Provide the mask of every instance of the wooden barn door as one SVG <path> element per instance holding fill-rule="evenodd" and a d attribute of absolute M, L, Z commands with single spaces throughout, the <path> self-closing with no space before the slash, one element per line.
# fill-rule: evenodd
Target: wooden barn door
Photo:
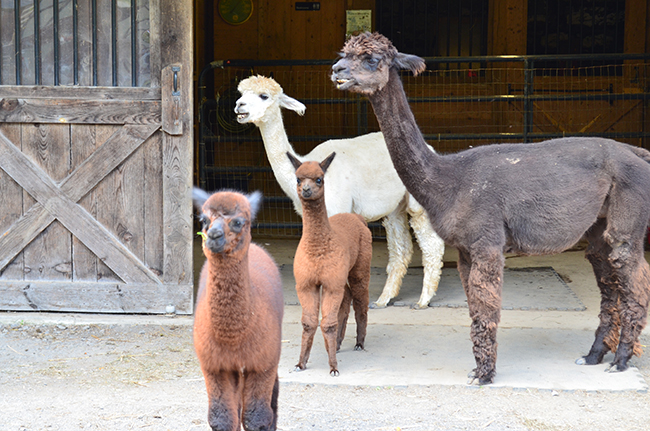
<path fill-rule="evenodd" d="M 23 310 L 128 313 L 193 313 L 192 256 L 192 18 L 190 0 L 134 0 L 129 3 L 112 0 L 62 0 L 51 2 L 21 0 L 19 11 L 3 9 L 0 45 L 0 279 L 0 310 Z"/>

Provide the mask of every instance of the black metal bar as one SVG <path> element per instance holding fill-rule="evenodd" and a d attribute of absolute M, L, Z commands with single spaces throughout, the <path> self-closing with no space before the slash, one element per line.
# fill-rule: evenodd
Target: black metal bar
<path fill-rule="evenodd" d="M 111 59 L 112 81 L 112 86 L 117 86 L 118 79 L 117 72 L 117 0 L 111 0 Z"/>
<path fill-rule="evenodd" d="M 21 76 L 22 75 L 21 66 L 22 61 L 21 54 L 21 46 L 20 23 L 20 0 L 14 0 L 14 23 L 15 27 L 14 31 L 15 37 L 14 51 L 15 65 L 16 85 L 22 85 Z"/>
<path fill-rule="evenodd" d="M 59 0 L 53 0 L 53 44 L 54 66 L 54 85 L 58 86 L 60 82 L 60 63 L 59 40 Z"/>
<path fill-rule="evenodd" d="M 78 42 L 78 0 L 73 0 L 73 8 L 72 12 L 73 16 L 73 62 L 73 81 L 74 85 L 79 85 L 79 73 L 78 68 L 79 64 L 78 53 L 79 49 Z"/>
<path fill-rule="evenodd" d="M 41 52 L 40 29 L 40 0 L 34 0 L 34 29 L 33 27 L 34 35 L 34 71 L 35 77 L 34 81 L 36 85 L 41 85 Z"/>
<path fill-rule="evenodd" d="M 131 60 L 132 82 L 132 87 L 137 87 L 137 76 L 138 72 L 137 61 L 137 52 L 136 48 L 137 40 L 137 32 L 136 25 L 137 27 L 136 14 L 136 0 L 131 0 L 130 13 L 131 11 Z"/>
<path fill-rule="evenodd" d="M 92 30 L 92 59 L 93 67 L 92 65 L 93 86 L 98 86 L 98 67 L 97 60 L 98 62 L 97 31 L 97 7 L 96 0 L 91 0 Z"/>
<path fill-rule="evenodd" d="M 533 104 L 530 97 L 534 93 L 533 84 L 533 79 L 534 75 L 533 71 L 534 65 L 532 61 L 526 59 L 524 62 L 524 143 L 529 142 L 527 137 L 532 131 L 533 123 Z"/>

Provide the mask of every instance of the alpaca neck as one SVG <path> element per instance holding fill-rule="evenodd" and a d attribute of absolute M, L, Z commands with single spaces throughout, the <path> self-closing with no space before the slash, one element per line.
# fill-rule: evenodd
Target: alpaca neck
<path fill-rule="evenodd" d="M 264 121 L 256 123 L 259 128 L 270 164 L 277 180 L 286 195 L 290 197 L 294 203 L 299 202 L 299 198 L 295 186 L 296 182 L 295 169 L 285 153 L 289 152 L 293 155 L 297 155 L 290 143 L 284 127 L 281 112 L 278 107 L 278 111 L 266 116 Z M 296 204 L 296 209 L 300 214 L 300 208 Z"/>
<path fill-rule="evenodd" d="M 421 133 L 409 105 L 397 70 L 391 68 L 389 80 L 385 87 L 369 97 L 382 132 L 394 166 L 400 178 L 410 193 L 422 204 L 429 202 L 448 193 L 452 184 L 446 185 L 442 184 L 446 176 L 444 172 L 446 170 L 441 158 L 432 152 Z M 430 211 L 432 205 L 424 205 Z"/>
<path fill-rule="evenodd" d="M 246 252 L 242 260 L 236 259 L 218 254 L 207 260 L 208 270 L 206 289 L 206 293 L 209 304 L 212 323 L 215 331 L 221 339 L 226 340 L 232 339 L 234 341 L 238 340 L 250 324 L 253 309 L 248 260 L 248 252 Z"/>
<path fill-rule="evenodd" d="M 311 250 L 316 250 L 327 245 L 329 239 L 332 231 L 325 205 L 324 198 L 312 201 L 302 201 L 303 211 L 303 230 L 301 240 L 305 242 L 309 246 Z"/>

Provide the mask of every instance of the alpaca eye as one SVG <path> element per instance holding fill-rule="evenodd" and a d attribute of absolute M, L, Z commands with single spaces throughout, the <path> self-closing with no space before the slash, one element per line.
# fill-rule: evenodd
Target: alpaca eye
<path fill-rule="evenodd" d="M 230 227 L 234 232 L 238 232 L 242 229 L 244 222 L 241 218 L 235 218 L 237 219 L 233 219 L 230 223 Z"/>
<path fill-rule="evenodd" d="M 372 57 L 368 57 L 365 62 L 368 68 L 373 70 L 376 69 L 376 68 L 379 63 L 379 59 Z"/>
<path fill-rule="evenodd" d="M 203 214 L 199 217 L 198 221 L 202 224 L 202 229 L 204 229 L 208 226 L 209 222 L 207 217 Z"/>
<path fill-rule="evenodd" d="M 263 100 L 266 100 L 270 97 L 266 94 L 261 94 L 259 97 Z"/>
<path fill-rule="evenodd" d="M 297 184 L 300 185 L 301 184 L 301 180 L 298 178 L 297 179 Z"/>
<path fill-rule="evenodd" d="M 316 180 L 316 184 L 320 186 L 322 184 L 322 180 L 323 179 L 319 178 L 317 179 Z"/>

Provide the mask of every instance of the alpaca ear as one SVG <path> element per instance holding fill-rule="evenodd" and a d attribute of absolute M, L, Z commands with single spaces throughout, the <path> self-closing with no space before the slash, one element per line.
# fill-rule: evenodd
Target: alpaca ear
<path fill-rule="evenodd" d="M 279 98 L 279 103 L 280 107 L 294 111 L 300 115 L 304 115 L 306 108 L 304 104 L 295 99 L 288 96 L 283 93 Z"/>
<path fill-rule="evenodd" d="M 207 199 L 211 196 L 207 192 L 199 188 L 195 187 L 192 190 L 192 197 L 194 205 L 198 212 L 202 212 L 203 210 L 202 209 L 203 205 Z"/>
<path fill-rule="evenodd" d="M 257 213 L 261 207 L 263 199 L 263 194 L 259 191 L 255 191 L 250 194 L 246 196 L 248 201 L 249 201 L 251 214 L 251 221 L 254 220 Z"/>
<path fill-rule="evenodd" d="M 399 68 L 408 70 L 412 71 L 413 75 L 416 76 L 421 73 L 426 69 L 426 64 L 423 58 L 410 54 L 398 53 L 394 60 L 394 65 Z"/>
<path fill-rule="evenodd" d="M 334 153 L 333 151 L 327 158 L 320 163 L 320 166 L 324 174 L 326 172 L 332 161 L 336 155 L 335 151 Z"/>
<path fill-rule="evenodd" d="M 286 153 L 288 157 L 295 169 L 296 171 L 302 164 L 302 162 L 301 162 L 294 156 L 289 152 L 286 152 Z"/>

